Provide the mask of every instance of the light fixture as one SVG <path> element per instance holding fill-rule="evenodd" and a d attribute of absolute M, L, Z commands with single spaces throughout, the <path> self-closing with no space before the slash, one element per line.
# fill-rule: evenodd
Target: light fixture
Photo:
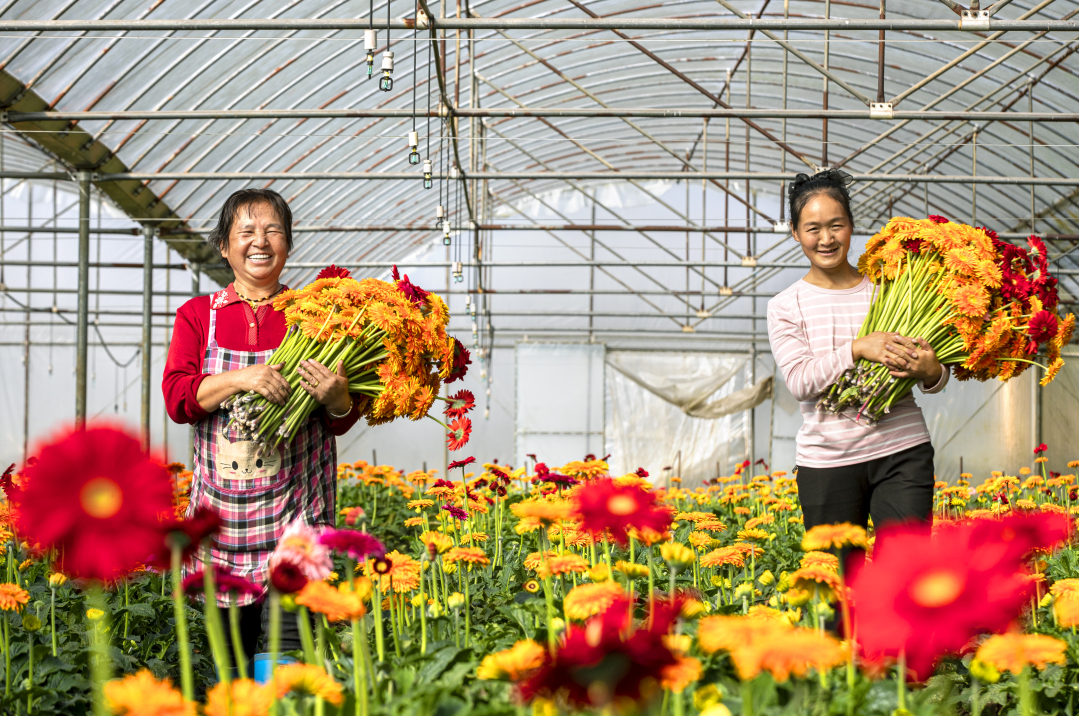
<path fill-rule="evenodd" d="M 455 282 L 459 283 L 463 281 L 463 265 L 461 261 L 454 261 L 453 264 L 453 271 L 452 271 Z M 447 236 L 448 234 L 448 221 L 445 225 L 447 228 Z"/>
<path fill-rule="evenodd" d="M 379 90 L 387 92 L 391 91 L 393 86 L 393 80 L 391 76 L 394 68 L 394 53 L 388 50 L 383 53 L 382 66 L 383 75 L 379 81 Z"/>
<path fill-rule="evenodd" d="M 418 134 L 415 130 L 408 133 L 408 143 L 410 148 L 410 152 L 408 156 L 408 161 L 410 165 L 418 165 L 421 160 L 420 154 L 418 152 Z"/>
<path fill-rule="evenodd" d="M 447 246 L 451 245 L 452 242 L 450 232 L 450 226 L 449 222 L 444 220 L 442 223 L 443 233 L 443 244 Z"/>
<path fill-rule="evenodd" d="M 373 29 L 365 29 L 364 40 L 366 53 L 367 75 L 369 79 L 373 74 L 374 54 L 377 43 L 377 32 Z"/>
<path fill-rule="evenodd" d="M 423 185 L 425 189 L 431 189 L 433 185 L 432 174 L 433 171 L 432 166 L 432 162 L 429 160 L 425 160 L 423 164 Z"/>

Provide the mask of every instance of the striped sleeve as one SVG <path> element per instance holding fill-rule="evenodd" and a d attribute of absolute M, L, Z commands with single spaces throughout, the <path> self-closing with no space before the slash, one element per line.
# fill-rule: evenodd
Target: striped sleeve
<path fill-rule="evenodd" d="M 792 294 L 780 294 L 769 301 L 767 316 L 769 340 L 774 359 L 783 375 L 786 385 L 796 400 L 805 401 L 813 399 L 839 378 L 844 371 L 854 367 L 851 340 L 820 356 L 815 356 L 810 346 L 808 337 L 797 319 L 797 313 L 788 303 L 792 298 Z"/>

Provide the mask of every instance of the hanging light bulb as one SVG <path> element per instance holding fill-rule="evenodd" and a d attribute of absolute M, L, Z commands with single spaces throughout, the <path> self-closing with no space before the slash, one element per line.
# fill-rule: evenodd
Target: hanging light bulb
<path fill-rule="evenodd" d="M 445 217 L 445 209 L 443 205 L 440 204 L 436 206 L 436 219 L 441 220 Z"/>
<path fill-rule="evenodd" d="M 443 244 L 447 246 L 451 245 L 452 242 L 450 234 L 450 225 L 448 221 L 444 220 L 442 223 L 443 233 L 444 231 L 443 240 Z"/>
<path fill-rule="evenodd" d="M 463 282 L 463 265 L 461 261 L 455 261 L 453 264 L 453 271 L 452 271 L 455 282 Z M 448 223 L 446 225 L 448 228 Z"/>
<path fill-rule="evenodd" d="M 433 185 L 432 174 L 432 162 L 429 160 L 425 160 L 423 164 L 423 185 L 425 189 L 431 189 Z"/>
<path fill-rule="evenodd" d="M 369 79 L 373 74 L 374 58 L 374 54 L 377 43 L 377 32 L 373 29 L 365 29 L 364 40 L 366 53 L 367 75 Z"/>
<path fill-rule="evenodd" d="M 392 91 L 393 83 L 391 75 L 394 68 L 394 52 L 388 50 L 383 52 L 382 66 L 383 75 L 379 81 L 379 90 L 387 92 Z"/>
<path fill-rule="evenodd" d="M 410 165 L 419 165 L 421 158 L 418 152 L 418 134 L 415 130 L 408 133 L 408 143 L 410 148 L 410 152 L 408 156 L 408 161 Z"/>

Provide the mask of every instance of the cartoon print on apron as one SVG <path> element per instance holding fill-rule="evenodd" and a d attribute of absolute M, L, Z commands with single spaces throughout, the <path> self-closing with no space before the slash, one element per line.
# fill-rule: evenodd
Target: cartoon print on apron
<path fill-rule="evenodd" d="M 221 516 L 222 526 L 211 551 L 211 562 L 260 585 L 266 580 L 267 561 L 285 527 L 298 518 L 311 525 L 333 525 L 335 521 L 336 487 L 336 441 L 317 417 L 310 418 L 291 440 L 271 453 L 259 450 L 256 442 L 240 439 L 237 431 L 228 429 L 228 412 L 217 410 L 196 424 L 194 445 L 195 465 L 188 516 L 201 506 L 209 507 Z M 238 351 L 222 348 L 216 341 L 216 310 L 211 310 L 207 344 L 203 365 L 203 373 L 217 374 L 267 362 L 274 351 Z M 201 551 L 184 573 L 203 569 Z M 240 606 L 256 601 L 253 596 L 237 599 Z M 228 606 L 227 594 L 217 599 L 222 606 Z"/>

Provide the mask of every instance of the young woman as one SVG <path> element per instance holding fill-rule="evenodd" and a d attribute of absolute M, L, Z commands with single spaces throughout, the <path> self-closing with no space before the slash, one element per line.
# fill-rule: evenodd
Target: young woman
<path fill-rule="evenodd" d="M 768 305 L 768 331 L 773 356 L 791 393 L 799 401 L 804 423 L 796 437 L 799 493 L 807 529 L 817 525 L 847 522 L 865 526 L 871 516 L 876 527 L 888 522 L 931 519 L 934 478 L 933 450 L 923 415 L 912 397 L 899 401 L 874 427 L 854 421 L 853 417 L 816 411 L 816 398 L 860 358 L 887 365 L 892 376 L 917 378 L 922 393 L 938 393 L 948 381 L 948 371 L 939 363 L 931 346 L 923 339 L 878 331 L 856 339 L 872 299 L 872 284 L 847 260 L 854 223 L 846 187 L 851 176 L 833 169 L 812 176 L 800 174 L 789 188 L 789 213 L 793 235 L 812 265 L 806 276 L 772 298 Z"/>

